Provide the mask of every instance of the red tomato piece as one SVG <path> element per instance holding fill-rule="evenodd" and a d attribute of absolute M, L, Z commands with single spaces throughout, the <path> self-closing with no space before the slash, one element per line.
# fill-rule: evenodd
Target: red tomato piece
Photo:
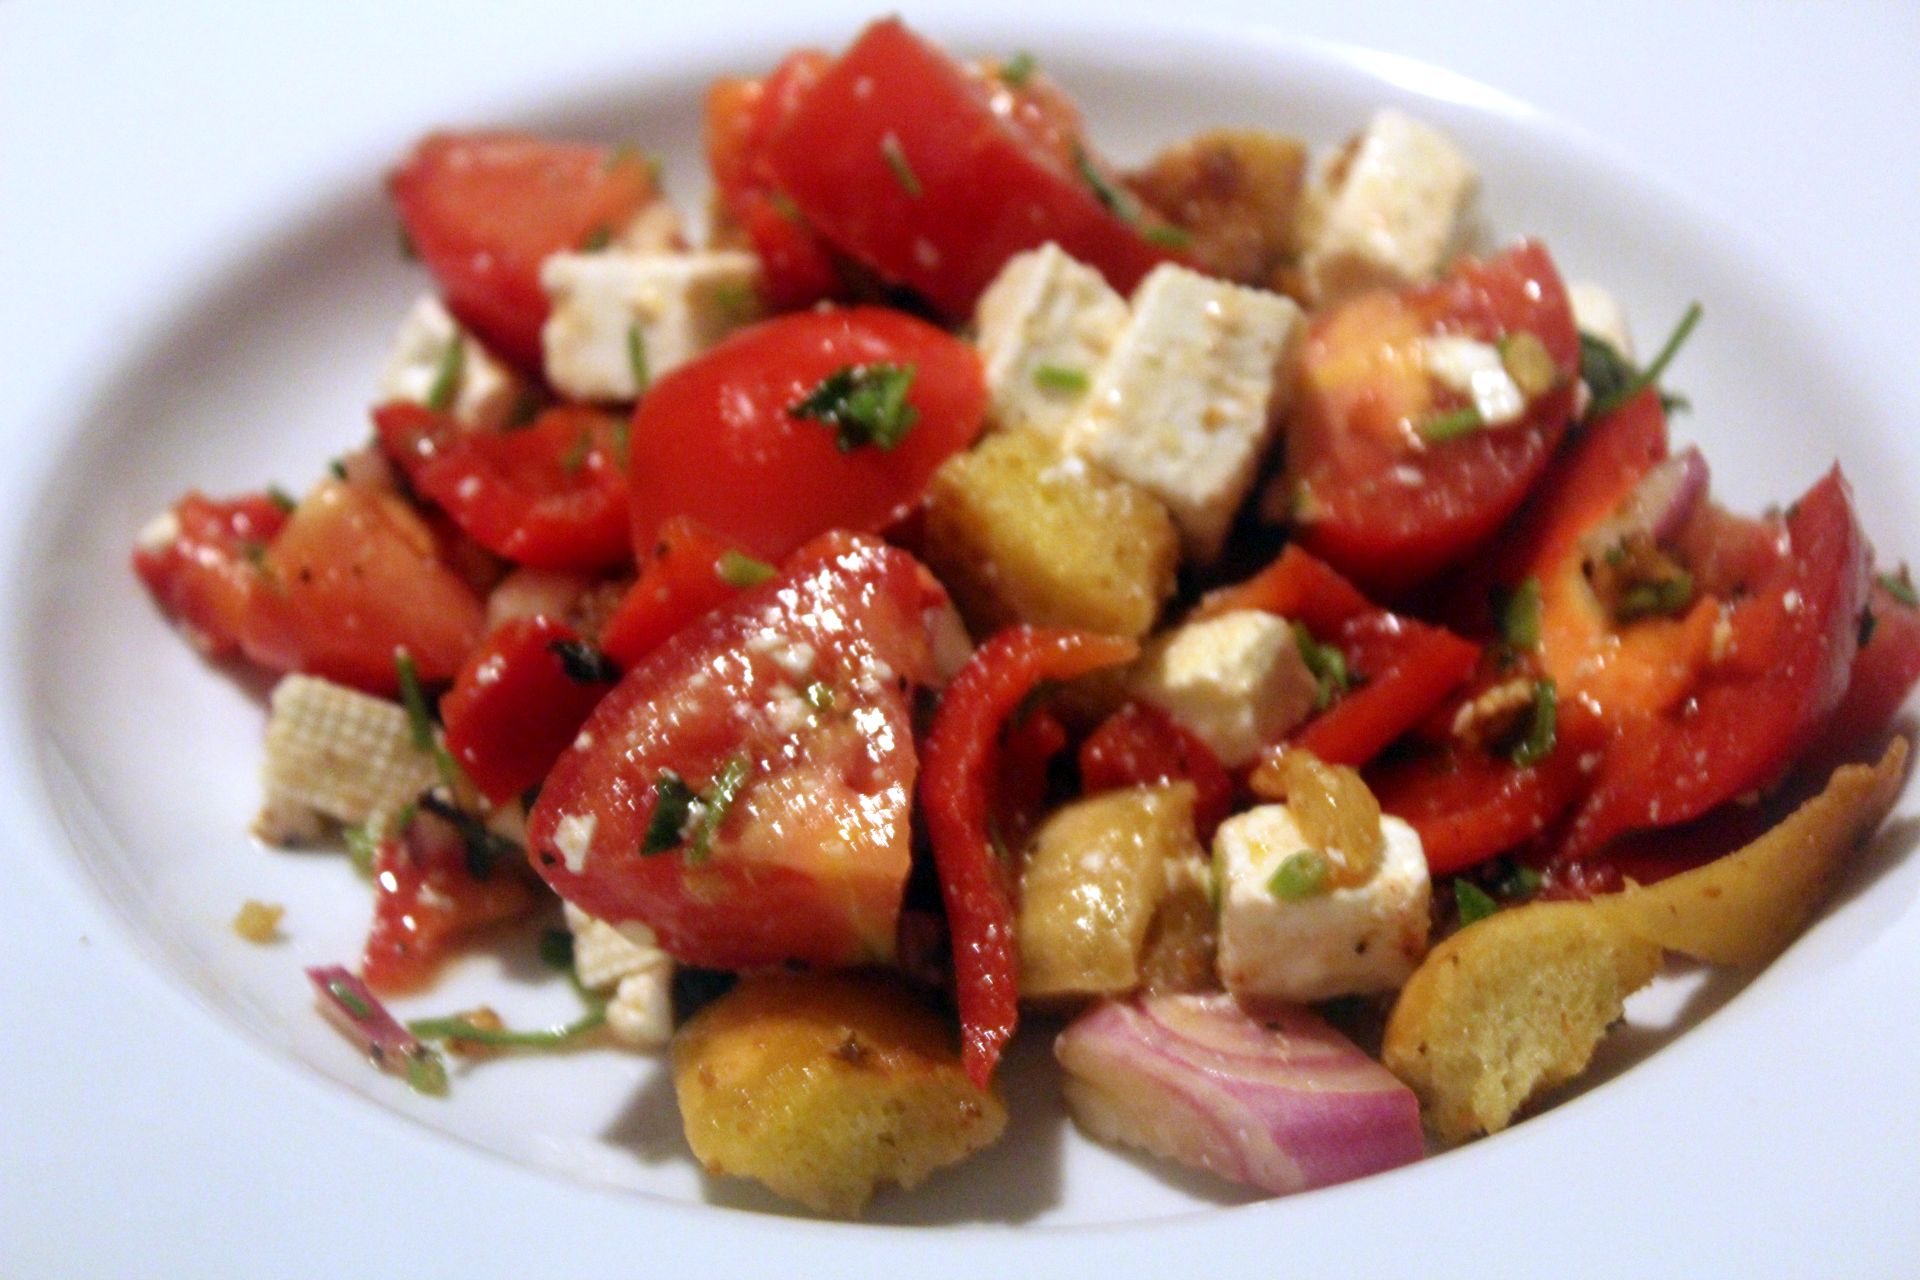
<path fill-rule="evenodd" d="M 1207 745 L 1150 704 L 1129 702 L 1108 718 L 1082 743 L 1078 758 L 1082 787 L 1088 793 L 1173 781 L 1188 781 L 1196 788 L 1195 829 L 1202 843 L 1210 845 L 1215 828 L 1229 815 L 1235 792 L 1234 780 Z"/>
<path fill-rule="evenodd" d="M 511 865 L 495 865 L 478 876 L 459 833 L 448 823 L 431 815 L 415 815 L 404 831 L 381 840 L 374 863 L 376 894 L 373 920 L 363 952 L 361 971 L 367 986 L 382 995 L 403 994 L 426 986 L 457 942 L 485 927 L 525 917 L 537 906 L 537 897 L 525 877 Z"/>
<path fill-rule="evenodd" d="M 492 803 L 503 804 L 544 778 L 561 752 L 573 743 L 582 723 L 619 675 L 609 662 L 593 667 L 595 658 L 604 658 L 567 625 L 549 616 L 509 620 L 494 630 L 466 662 L 440 704 L 447 748 L 477 787 Z M 572 666 L 561 654 L 567 645 L 578 657 Z"/>
<path fill-rule="evenodd" d="M 1013 905 L 1008 875 L 992 843 L 993 784 L 1000 774 L 1002 727 L 1042 679 L 1065 680 L 1133 660 L 1138 648 L 1130 641 L 1078 632 L 1022 626 L 1004 630 L 979 647 L 945 691 L 924 747 L 926 766 L 919 797 L 931 840 L 952 939 L 964 1067 L 977 1087 L 985 1088 L 1017 1022 L 1018 1002 Z"/>
<path fill-rule="evenodd" d="M 1550 755 L 1533 767 L 1518 766 L 1506 759 L 1457 745 L 1408 760 L 1389 763 L 1369 773 L 1368 780 L 1385 812 L 1406 820 L 1420 836 L 1431 873 L 1436 876 L 1460 871 L 1539 837 L 1586 792 L 1587 776 L 1580 768 L 1581 750 L 1563 740 Z"/>
<path fill-rule="evenodd" d="M 1920 677 L 1920 608 L 1895 598 L 1883 585 L 1875 583 L 1867 603 L 1873 619 L 1871 636 L 1854 661 L 1844 698 L 1805 759 L 1808 766 L 1820 772 L 1839 764 L 1862 759 L 1868 751 L 1876 751 Z"/>
<path fill-rule="evenodd" d="M 1306 724 L 1290 741 L 1330 763 L 1357 767 L 1368 762 L 1418 722 L 1473 673 L 1480 660 L 1479 647 L 1443 629 L 1378 610 L 1346 621 L 1331 640 L 1342 650 L 1349 672 L 1360 678 L 1359 684 Z"/>
<path fill-rule="evenodd" d="M 722 79 L 710 86 L 705 108 L 705 145 L 718 199 L 747 238 L 762 262 L 765 298 L 772 311 L 798 310 L 839 293 L 841 276 L 831 249 L 809 226 L 775 179 L 767 154 L 769 142 L 832 63 L 830 57 L 820 50 L 805 49 L 792 52 L 766 80 Z"/>
<path fill-rule="evenodd" d="M 531 373 L 541 370 L 541 331 L 550 306 L 539 282 L 540 264 L 553 253 L 579 249 L 618 232 L 657 195 L 649 165 L 641 155 L 597 146 L 553 141 L 518 132 L 428 135 L 389 178 L 389 190 L 415 249 L 438 283 L 453 314 L 498 353 Z"/>
<path fill-rule="evenodd" d="M 1461 559 L 1492 536 L 1519 506 L 1547 466 L 1570 420 L 1579 365 L 1578 339 L 1562 280 L 1543 246 L 1528 241 L 1488 261 L 1464 261 L 1444 282 L 1399 293 L 1372 292 L 1340 305 L 1316 320 L 1305 341 L 1299 394 L 1288 426 L 1288 469 L 1301 497 L 1300 533 L 1308 548 L 1367 589 L 1397 595 Z M 1441 396 L 1420 355 L 1419 344 L 1430 335 L 1454 334 L 1489 343 L 1528 332 L 1542 343 L 1560 379 L 1555 388 L 1534 398 L 1523 421 L 1439 442 L 1422 442 L 1418 424 L 1465 403 L 1453 392 Z"/>
<path fill-rule="evenodd" d="M 733 597 L 738 588 L 724 578 L 726 558 L 737 549 L 687 518 L 677 517 L 664 523 L 653 546 L 642 551 L 639 575 L 603 628 L 600 646 L 623 666 L 633 666 L 674 633 Z"/>
<path fill-rule="evenodd" d="M 630 556 L 628 497 L 621 442 L 622 423 L 585 406 L 565 405 L 549 409 L 527 427 L 509 431 L 466 431 L 423 406 L 394 402 L 375 409 L 374 420 L 383 450 L 420 494 L 440 506 L 460 529 L 486 549 L 513 562 L 546 569 L 595 569 L 620 565 Z"/>
<path fill-rule="evenodd" d="M 658 381 L 637 407 L 630 444 L 634 546 L 646 551 L 672 517 L 688 516 L 758 558 L 778 561 L 808 539 L 831 528 L 876 532 L 900 518 L 918 501 L 934 469 L 977 436 L 987 405 L 980 358 L 971 346 L 924 322 L 890 310 L 864 307 L 781 316 L 743 330 Z M 831 375 L 848 367 L 912 367 L 906 403 L 917 417 L 892 448 L 867 443 L 842 451 L 835 427 L 791 412 Z"/>
<path fill-rule="evenodd" d="M 1086 173 L 1095 163 L 1080 144 L 1076 160 L 1058 154 L 1058 140 L 1046 131 L 1031 132 L 1025 116 L 997 114 L 989 86 L 893 18 L 870 25 L 804 98 L 772 140 L 768 156 L 776 176 L 812 226 L 842 251 L 891 280 L 913 288 L 949 317 L 965 317 L 1008 257 L 1050 241 L 1101 271 L 1116 288 L 1127 293 L 1153 266 L 1169 257 L 1108 205 L 1120 201 L 1117 185 L 1103 178 L 1098 188 Z"/>
<path fill-rule="evenodd" d="M 645 921 L 672 955 L 687 963 L 735 970 L 798 961 L 827 967 L 889 960 L 911 856 L 911 801 L 916 770 L 909 692 L 933 677 L 922 569 L 909 555 L 868 538 L 835 534 L 802 548 L 775 578 L 672 636 L 626 675 L 587 719 L 578 748 L 561 753 L 528 820 L 529 847 L 538 870 L 563 897 L 602 919 Z"/>
<path fill-rule="evenodd" d="M 261 567 L 266 548 L 287 520 L 287 511 L 266 494 L 255 494 L 222 501 L 190 492 L 171 511 L 178 530 L 164 547 L 137 547 L 132 559 L 134 570 L 166 613 L 177 621 L 193 644 L 210 657 L 226 657 L 238 652 L 255 595 L 262 585 Z"/>

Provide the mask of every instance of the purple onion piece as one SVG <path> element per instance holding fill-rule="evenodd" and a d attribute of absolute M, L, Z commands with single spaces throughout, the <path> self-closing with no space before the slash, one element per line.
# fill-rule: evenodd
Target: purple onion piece
<path fill-rule="evenodd" d="M 1697 447 L 1691 447 L 1656 464 L 1621 503 L 1614 514 L 1586 533 L 1580 545 L 1585 558 L 1595 561 L 1630 540 L 1643 536 L 1655 543 L 1669 542 L 1681 532 L 1708 491 L 1710 478 L 1707 463 Z"/>
<path fill-rule="evenodd" d="M 322 1012 L 366 1053 L 371 1061 L 382 1069 L 403 1076 L 417 1092 L 443 1096 L 449 1087 L 444 1062 L 438 1053 L 423 1044 L 398 1021 L 358 976 L 341 965 L 312 967 L 305 971 L 318 992 Z"/>

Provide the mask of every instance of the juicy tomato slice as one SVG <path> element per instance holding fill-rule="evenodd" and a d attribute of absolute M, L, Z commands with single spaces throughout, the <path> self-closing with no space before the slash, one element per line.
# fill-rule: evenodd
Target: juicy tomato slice
<path fill-rule="evenodd" d="M 642 551 L 638 576 L 601 631 L 601 648 L 622 665 L 631 667 L 677 631 L 733 597 L 738 588 L 724 577 L 728 558 L 737 549 L 686 517 L 677 517 L 664 523 L 653 546 Z"/>
<path fill-rule="evenodd" d="M 984 419 L 986 392 L 980 359 L 971 346 L 930 325 L 895 311 L 865 307 L 782 316 L 742 330 L 657 382 L 637 407 L 630 443 L 634 545 L 643 551 L 653 546 L 667 520 L 688 516 L 758 558 L 778 561 L 811 537 L 830 529 L 879 531 L 908 512 L 941 462 L 973 441 Z M 894 447 L 864 444 L 842 451 L 835 427 L 792 413 L 830 375 L 845 368 L 887 364 L 913 369 L 905 401 L 917 417 Z"/>
<path fill-rule="evenodd" d="M 1342 650 L 1349 672 L 1360 678 L 1358 685 L 1305 725 L 1291 740 L 1331 764 L 1361 767 L 1416 724 L 1474 672 L 1480 660 L 1480 647 L 1443 629 L 1378 610 L 1349 619 L 1336 630 L 1333 641 Z"/>
<path fill-rule="evenodd" d="M 1436 876 L 1460 871 L 1539 837 L 1587 791 L 1588 775 L 1579 767 L 1584 752 L 1564 739 L 1548 757 L 1533 766 L 1518 766 L 1507 759 L 1456 743 L 1414 758 L 1387 763 L 1369 772 L 1368 779 L 1384 811 L 1407 821 L 1420 836 L 1431 874 Z"/>
<path fill-rule="evenodd" d="M 1100 724 L 1081 745 L 1078 759 L 1082 788 L 1088 793 L 1173 781 L 1187 781 L 1196 788 L 1195 833 L 1209 847 L 1216 827 L 1229 815 L 1235 793 L 1234 779 L 1205 743 L 1148 703 L 1129 702 Z"/>
<path fill-rule="evenodd" d="M 999 114 L 987 83 L 891 18 L 870 25 L 808 94 L 770 143 L 773 171 L 811 225 L 838 248 L 890 280 L 913 288 L 947 316 L 963 317 L 1010 256 L 1050 241 L 1101 271 L 1115 288 L 1127 293 L 1155 264 L 1169 258 L 1104 201 L 1086 174 L 1093 162 L 1080 147 L 1075 158 L 1063 157 L 1048 131 L 1030 132 L 1020 113 Z"/>
<path fill-rule="evenodd" d="M 585 406 L 563 405 L 548 410 L 526 427 L 508 431 L 466 431 L 423 406 L 393 402 L 375 409 L 374 421 L 384 451 L 419 493 L 436 503 L 461 530 L 486 549 L 516 563 L 544 569 L 595 569 L 620 565 L 630 556 L 628 499 L 618 421 Z"/>
<path fill-rule="evenodd" d="M 1854 660 L 1844 698 L 1806 758 L 1808 766 L 1820 771 L 1838 764 L 1857 760 L 1877 748 L 1920 678 L 1920 608 L 1895 597 L 1880 583 L 1873 585 L 1867 606 L 1872 618 L 1871 635 Z"/>
<path fill-rule="evenodd" d="M 470 867 L 465 843 L 451 825 L 431 815 L 416 815 L 403 832 L 382 839 L 373 863 L 376 891 L 374 917 L 363 952 L 361 972 L 368 986 L 381 995 L 403 994 L 426 986 L 453 948 L 464 938 L 488 926 L 522 918 L 533 911 L 539 900 L 526 878 L 512 866 Z"/>
<path fill-rule="evenodd" d="M 779 186 L 768 158 L 768 143 L 831 64 L 831 57 L 818 49 L 793 51 L 766 80 L 722 79 L 711 85 L 706 99 L 705 120 L 706 151 L 718 199 L 761 259 L 766 302 L 776 312 L 800 309 L 839 293 L 840 275 L 831 249 L 808 225 Z"/>
<path fill-rule="evenodd" d="M 1043 679 L 1065 680 L 1132 660 L 1138 649 L 1131 641 L 1079 632 L 1021 626 L 1002 631 L 980 646 L 945 691 L 924 747 L 926 768 L 919 792 L 951 933 L 964 1066 L 975 1085 L 985 1089 L 1018 1018 L 1017 963 L 1010 873 L 993 848 L 991 785 L 1001 774 L 1003 727 Z"/>
<path fill-rule="evenodd" d="M 1867 601 L 1869 550 L 1856 516 L 1848 486 L 1836 468 L 1803 497 L 1787 518 L 1788 551 L 1775 570 L 1757 584 L 1753 594 L 1727 607 L 1725 645 L 1680 704 L 1624 722 L 1607 749 L 1594 790 L 1577 814 L 1559 856 L 1564 860 L 1580 859 L 1622 833 L 1689 821 L 1728 799 L 1773 785 L 1807 747 L 1843 701 L 1858 645 L 1861 613 Z"/>
<path fill-rule="evenodd" d="M 549 775 L 527 826 L 536 868 L 563 897 L 600 918 L 648 923 L 671 954 L 685 963 L 735 970 L 798 961 L 827 967 L 890 959 L 911 852 L 911 801 L 917 769 L 909 693 L 933 677 L 922 569 L 909 555 L 868 538 L 836 533 L 805 547 L 771 580 L 666 640 L 605 696 Z"/>
<path fill-rule="evenodd" d="M 132 567 L 166 613 L 176 620 L 196 647 L 212 657 L 228 657 L 239 651 L 255 594 L 263 586 L 261 568 L 265 549 L 288 519 L 286 510 L 266 494 L 250 494 L 224 501 L 191 492 L 174 506 L 172 514 L 176 529 L 166 545 L 137 547 Z"/>
<path fill-rule="evenodd" d="M 591 145 L 554 141 L 520 133 L 430 134 L 389 178 L 389 189 L 413 246 L 441 288 L 450 311 L 494 350 L 529 372 L 541 370 L 541 330 L 550 310 L 539 281 L 540 264 L 553 253 L 579 249 L 618 231 L 658 195 L 649 167 L 641 155 Z"/>
<path fill-rule="evenodd" d="M 540 616 L 507 621 L 492 631 L 463 666 L 440 704 L 447 748 L 481 792 L 494 804 L 503 804 L 541 780 L 578 733 L 579 728 L 619 674 L 576 631 L 555 618 Z M 575 655 L 570 663 L 562 651 Z"/>
<path fill-rule="evenodd" d="M 1579 363 L 1578 340 L 1564 286 L 1548 254 L 1537 242 L 1526 242 L 1492 259 L 1463 262 L 1441 283 L 1398 293 L 1372 292 L 1342 304 L 1315 321 L 1305 341 L 1298 395 L 1287 438 L 1289 474 L 1297 488 L 1302 536 L 1309 548 L 1366 589 L 1396 595 L 1459 560 L 1493 535 L 1520 504 L 1545 469 L 1570 421 Z M 1533 400 L 1523 421 L 1441 442 L 1423 443 L 1416 434 L 1419 422 L 1457 406 L 1440 398 L 1420 356 L 1419 343 L 1428 336 L 1453 334 L 1491 343 L 1524 331 L 1541 340 L 1560 377 L 1560 385 Z"/>

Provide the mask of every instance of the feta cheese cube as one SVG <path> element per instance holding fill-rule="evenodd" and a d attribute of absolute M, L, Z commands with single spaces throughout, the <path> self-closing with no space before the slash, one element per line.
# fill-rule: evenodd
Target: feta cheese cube
<path fill-rule="evenodd" d="M 1577 330 L 1604 341 L 1628 361 L 1634 359 L 1634 347 L 1625 312 L 1618 300 L 1598 284 L 1588 281 L 1576 281 L 1569 284 L 1567 290 Z"/>
<path fill-rule="evenodd" d="M 569 398 L 592 401 L 631 401 L 642 391 L 640 372 L 656 378 L 695 356 L 758 314 L 758 261 L 751 253 L 728 251 L 651 254 L 604 252 L 554 254 L 541 266 L 541 284 L 554 305 L 541 334 L 547 381 Z"/>
<path fill-rule="evenodd" d="M 672 1007 L 671 992 L 674 963 L 658 945 L 653 931 L 640 921 L 615 924 L 596 918 L 570 903 L 563 905 L 566 922 L 574 938 L 574 968 L 580 984 L 589 990 L 613 992 L 607 1006 L 608 1027 L 618 1039 L 637 1047 L 656 1048 L 665 1045 L 672 1035 Z"/>
<path fill-rule="evenodd" d="M 1303 205 L 1301 235 L 1304 246 L 1301 265 L 1308 294 L 1319 305 L 1376 286 L 1396 287 L 1432 280 L 1469 233 L 1469 212 L 1477 186 L 1477 174 L 1446 133 L 1389 108 L 1376 113 L 1363 133 L 1318 163 Z"/>
<path fill-rule="evenodd" d="M 1083 405 L 1064 431 L 1062 445 L 1158 497 L 1175 517 L 1187 556 L 1202 563 L 1213 561 L 1273 439 L 1287 384 L 1284 372 L 1304 328 L 1298 306 L 1282 296 L 1213 279 L 1173 264 L 1162 264 L 1141 281 L 1132 301 L 1132 318 L 1096 375 Z"/>
<path fill-rule="evenodd" d="M 1093 376 L 1128 323 L 1128 303 L 1108 285 L 1098 271 L 1075 260 L 1052 242 L 1011 258 L 978 301 L 976 312 L 976 332 L 997 427 L 1038 430 L 1057 440 L 1085 398 Z M 1086 379 L 1086 385 L 1075 385 L 1075 374 Z"/>
<path fill-rule="evenodd" d="M 496 429 L 509 423 L 527 390 L 520 376 L 493 356 L 457 323 L 437 297 L 425 294 L 413 303 L 397 332 L 379 381 L 381 399 L 427 405 L 448 364 L 448 351 L 455 342 L 461 345 L 449 415 L 460 423 L 479 429 Z"/>
<path fill-rule="evenodd" d="M 1459 335 L 1443 335 L 1424 339 L 1421 344 L 1422 360 L 1427 371 L 1436 381 L 1470 398 L 1483 424 L 1490 428 L 1516 423 L 1526 415 L 1527 398 L 1505 366 L 1500 350 L 1495 345 Z"/>
<path fill-rule="evenodd" d="M 1264 746 L 1276 741 L 1314 712 L 1318 688 L 1287 620 L 1257 610 L 1238 610 L 1182 626 L 1151 645 L 1132 676 L 1132 693 L 1153 705 L 1203 741 L 1229 769 L 1250 763 Z"/>
<path fill-rule="evenodd" d="M 1299 1002 L 1398 989 L 1409 977 L 1426 950 L 1429 922 L 1430 879 L 1420 839 L 1408 824 L 1391 816 L 1382 818 L 1385 847 L 1381 867 L 1367 883 L 1290 901 L 1274 895 L 1269 883 L 1283 861 L 1309 846 L 1287 806 L 1273 803 L 1230 818 L 1217 831 L 1214 844 L 1216 871 L 1222 887 L 1217 971 L 1225 987 L 1237 996 Z"/>

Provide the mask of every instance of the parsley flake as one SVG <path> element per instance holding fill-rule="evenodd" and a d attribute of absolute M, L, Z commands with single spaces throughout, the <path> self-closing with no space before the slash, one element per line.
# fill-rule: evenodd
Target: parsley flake
<path fill-rule="evenodd" d="M 1463 927 L 1474 924 L 1495 914 L 1499 909 L 1497 902 L 1481 888 L 1468 880 L 1462 878 L 1454 880 L 1454 894 L 1460 922 Z"/>
<path fill-rule="evenodd" d="M 1655 358 L 1644 370 L 1634 371 L 1632 366 L 1602 341 L 1582 334 L 1582 375 L 1594 397 L 1585 418 L 1589 423 L 1609 414 L 1646 388 L 1656 385 L 1703 315 L 1701 303 L 1691 303 Z M 1669 410 L 1686 405 L 1685 398 L 1662 393 L 1662 405 Z M 1589 375 L 1589 360 L 1600 361 L 1604 358 L 1605 366 L 1592 370 L 1606 386 L 1605 392 Z"/>
<path fill-rule="evenodd" d="M 714 776 L 701 797 L 703 807 L 687 846 L 686 861 L 697 864 L 706 861 L 710 854 L 711 843 L 751 774 L 751 764 L 745 757 L 735 756 L 728 759 Z"/>
<path fill-rule="evenodd" d="M 1888 596 L 1897 602 L 1908 607 L 1920 607 L 1920 595 L 1912 583 L 1906 567 L 1903 563 L 1898 573 L 1880 574 L 1877 579 L 1878 583 Z"/>
<path fill-rule="evenodd" d="M 611 246 L 613 239 L 613 231 L 609 226 L 602 224 L 591 229 L 582 240 L 579 247 L 579 253 L 596 253 L 604 251 Z"/>
<path fill-rule="evenodd" d="M 1010 88 L 1021 88 L 1027 84 L 1037 69 L 1037 61 L 1031 53 L 1026 51 L 1020 51 L 1000 65 L 998 73 L 999 79 Z"/>
<path fill-rule="evenodd" d="M 1138 217 L 1138 211 L 1131 200 L 1101 172 L 1082 143 L 1075 139 L 1072 145 L 1072 158 L 1077 173 L 1103 207 L 1125 221 L 1134 222 Z"/>
<path fill-rule="evenodd" d="M 1159 247 L 1177 250 L 1189 247 L 1192 239 L 1191 234 L 1183 228 L 1167 223 L 1159 223 L 1143 227 L 1142 234 L 1145 239 Z"/>
<path fill-rule="evenodd" d="M 629 325 L 626 336 L 626 348 L 630 372 L 634 383 L 636 397 L 644 395 L 649 388 L 651 381 L 650 364 L 643 331 L 638 323 Z"/>
<path fill-rule="evenodd" d="M 1292 625 L 1293 635 L 1301 657 L 1317 684 L 1315 711 L 1324 711 L 1341 695 L 1349 690 L 1352 680 L 1342 652 L 1334 646 L 1319 643 L 1302 623 L 1296 621 Z"/>
<path fill-rule="evenodd" d="M 1081 369 L 1055 364 L 1043 363 L 1034 367 L 1032 377 L 1034 384 L 1041 389 L 1072 394 L 1081 394 L 1088 390 L 1091 384 L 1090 376 Z"/>
<path fill-rule="evenodd" d="M 1477 433 L 1486 426 L 1485 420 L 1476 407 L 1467 406 L 1456 410 L 1435 415 L 1420 422 L 1416 429 L 1421 438 L 1428 443 L 1444 443 Z"/>
<path fill-rule="evenodd" d="M 1298 902 L 1318 896 L 1326 891 L 1330 868 L 1324 854 L 1312 849 L 1300 849 L 1282 861 L 1269 879 L 1268 890 L 1275 898 L 1287 902 Z"/>
<path fill-rule="evenodd" d="M 425 402 L 426 407 L 436 413 L 446 413 L 453 405 L 463 382 L 466 343 L 457 334 L 443 352 Z"/>
<path fill-rule="evenodd" d="M 869 445 L 885 451 L 896 447 L 918 420 L 918 410 L 905 401 L 918 369 L 915 365 L 877 364 L 843 366 L 824 378 L 812 392 L 789 408 L 790 416 L 817 421 L 836 429 L 836 446 L 844 453 Z"/>
<path fill-rule="evenodd" d="M 776 570 L 774 566 L 730 548 L 721 555 L 716 563 L 715 570 L 718 577 L 730 586 L 743 589 L 759 585 L 775 576 Z"/>
<path fill-rule="evenodd" d="M 663 770 L 654 783 L 656 803 L 646 831 L 640 851 L 643 856 L 651 856 L 667 852 L 680 844 L 696 795 L 678 774 L 671 770 Z"/>
<path fill-rule="evenodd" d="M 1538 764 L 1552 753 L 1557 743 L 1557 686 L 1551 678 L 1535 682 L 1533 700 L 1523 733 L 1510 752 L 1510 758 L 1514 764 L 1523 768 Z"/>

